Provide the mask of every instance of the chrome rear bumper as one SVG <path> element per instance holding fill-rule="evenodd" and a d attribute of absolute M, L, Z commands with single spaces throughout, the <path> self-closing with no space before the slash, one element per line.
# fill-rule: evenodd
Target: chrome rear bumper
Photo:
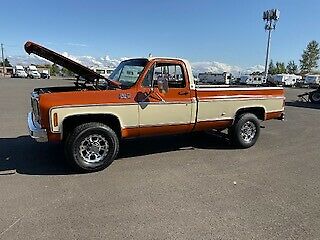
<path fill-rule="evenodd" d="M 28 115 L 28 119 L 27 117 L 28 123 L 28 127 L 30 136 L 38 142 L 47 142 L 48 140 L 46 129 L 42 129 L 40 125 L 36 122 L 33 121 L 33 116 L 32 112 L 29 112 Z"/>

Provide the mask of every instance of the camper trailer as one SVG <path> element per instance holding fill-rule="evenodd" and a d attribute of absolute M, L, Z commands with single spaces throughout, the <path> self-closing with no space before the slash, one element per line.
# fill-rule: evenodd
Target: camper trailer
<path fill-rule="evenodd" d="M 270 80 L 277 85 L 286 86 L 295 86 L 302 78 L 303 77 L 293 74 L 277 74 L 273 76 L 272 76 Z"/>
<path fill-rule="evenodd" d="M 242 75 L 244 76 L 240 76 L 240 84 L 243 85 L 261 85 L 266 83 L 266 79 L 265 76 L 259 75 Z"/>
<path fill-rule="evenodd" d="M 204 73 L 199 73 L 198 77 L 199 81 L 200 82 L 206 84 L 212 84 L 219 85 L 230 84 L 231 77 L 232 77 L 231 73 L 223 72 L 225 73 L 218 73 L 206 72 Z"/>
<path fill-rule="evenodd" d="M 320 75 L 306 75 L 305 80 L 305 84 L 309 86 L 310 87 L 318 87 L 320 83 Z"/>
<path fill-rule="evenodd" d="M 108 78 L 111 73 L 113 72 L 114 68 L 108 67 L 91 67 L 91 69 L 95 71 L 97 73 L 107 78 Z"/>

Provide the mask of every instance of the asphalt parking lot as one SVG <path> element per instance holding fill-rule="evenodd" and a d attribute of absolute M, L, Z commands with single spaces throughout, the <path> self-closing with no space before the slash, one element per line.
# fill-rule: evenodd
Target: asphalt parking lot
<path fill-rule="evenodd" d="M 0 239 L 175 239 L 320 239 L 320 150 L 319 146 L 320 126 L 320 106 L 295 102 L 297 94 L 307 91 L 307 89 L 287 89 L 286 122 L 272 121 L 264 123 L 260 138 L 254 147 L 244 150 L 231 149 L 226 140 L 220 136 L 198 135 L 187 135 L 131 140 L 122 143 L 119 158 L 104 171 L 87 174 L 79 174 L 72 171 L 64 161 L 62 147 L 56 144 L 36 143 L 28 137 L 26 125 L 26 115 L 30 108 L 30 93 L 34 87 L 66 84 L 68 81 L 56 80 L 0 79 Z"/>

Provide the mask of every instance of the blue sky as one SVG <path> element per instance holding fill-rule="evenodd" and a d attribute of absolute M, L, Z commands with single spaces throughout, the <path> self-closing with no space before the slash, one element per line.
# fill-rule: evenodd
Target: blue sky
<path fill-rule="evenodd" d="M 216 61 L 238 66 L 246 67 L 264 63 L 266 40 L 266 35 L 262 18 L 262 12 L 267 9 L 276 8 L 280 9 L 281 15 L 276 30 L 273 34 L 271 46 L 271 58 L 277 61 L 299 60 L 302 52 L 310 40 L 320 41 L 320 29 L 319 24 L 320 0 L 249 0 L 199 1 L 166 0 L 156 1 L 146 0 L 98 1 L 94 0 L 88 1 L 79 0 L 75 1 L 33 1 L 6 1 L 2 2 L 1 19 L 0 41 L 5 44 L 6 55 L 24 55 L 23 47 L 24 41 L 31 40 L 37 42 L 60 52 L 67 52 L 73 55 L 88 55 L 96 57 L 108 55 L 113 57 L 134 56 L 147 56 L 150 52 L 157 56 L 170 56 L 187 58 L 192 61 Z"/>

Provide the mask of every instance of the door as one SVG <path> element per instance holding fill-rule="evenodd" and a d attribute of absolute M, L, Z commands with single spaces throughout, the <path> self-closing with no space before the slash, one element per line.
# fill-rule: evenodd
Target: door
<path fill-rule="evenodd" d="M 165 61 L 156 61 L 147 73 L 140 86 L 138 99 L 139 109 L 139 128 L 140 136 L 179 133 L 188 132 L 192 130 L 192 123 L 195 119 L 191 119 L 193 108 L 191 98 L 192 100 L 192 95 L 189 84 L 187 72 L 182 61 L 174 60 Z M 158 81 L 164 78 L 167 78 L 169 88 L 167 93 L 161 92 L 158 87 Z"/>

